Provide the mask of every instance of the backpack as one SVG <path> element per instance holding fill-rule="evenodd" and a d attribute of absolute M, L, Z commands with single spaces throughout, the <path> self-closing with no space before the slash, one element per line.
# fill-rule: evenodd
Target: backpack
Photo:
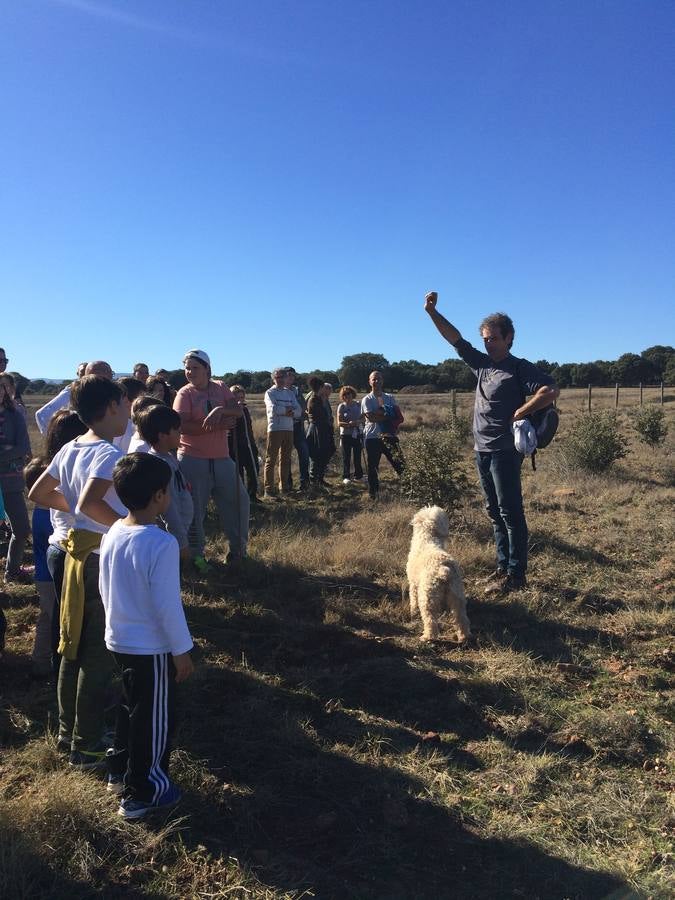
<path fill-rule="evenodd" d="M 553 403 L 531 414 L 525 418 L 531 423 L 536 435 L 536 446 L 531 455 L 532 465 L 532 469 L 536 472 L 536 463 L 535 458 L 538 449 L 543 449 L 550 444 L 557 431 L 559 423 L 559 414 Z M 517 375 L 523 395 L 523 403 L 527 398 L 527 393 L 523 382 L 520 376 L 520 364 L 523 359 L 518 359 L 517 368 Z"/>

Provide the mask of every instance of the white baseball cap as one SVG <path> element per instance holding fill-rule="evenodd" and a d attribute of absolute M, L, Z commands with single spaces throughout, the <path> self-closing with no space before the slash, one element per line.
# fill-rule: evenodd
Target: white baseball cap
<path fill-rule="evenodd" d="M 188 359 L 192 358 L 196 359 L 201 362 L 206 366 L 210 367 L 210 359 L 208 355 L 205 351 L 197 349 L 189 349 L 185 354 L 183 360 L 184 365 Z"/>

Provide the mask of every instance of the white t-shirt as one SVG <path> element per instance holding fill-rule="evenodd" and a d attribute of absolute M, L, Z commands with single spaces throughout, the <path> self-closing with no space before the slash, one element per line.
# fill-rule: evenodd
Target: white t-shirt
<path fill-rule="evenodd" d="M 130 526 L 119 521 L 111 526 L 101 545 L 99 576 L 99 587 L 105 612 L 105 640 L 107 648 L 114 652 L 136 655 L 151 655 L 170 653 L 175 656 L 189 651 L 193 645 L 185 617 L 180 594 L 179 550 L 176 538 L 154 525 Z"/>
<path fill-rule="evenodd" d="M 142 452 L 149 453 L 151 448 L 149 444 L 141 438 L 138 432 L 134 431 L 127 449 L 126 453 Z"/>
<path fill-rule="evenodd" d="M 115 437 L 113 441 L 114 446 L 121 450 L 125 454 L 132 451 L 129 450 L 130 443 L 133 437 L 136 433 L 136 429 L 134 424 L 130 418 L 127 423 L 126 430 L 124 435 Z"/>
<path fill-rule="evenodd" d="M 84 442 L 78 438 L 64 445 L 47 468 L 48 474 L 59 482 L 59 487 L 65 498 L 74 517 L 72 527 L 102 534 L 107 533 L 108 527 L 82 514 L 78 508 L 79 499 L 88 480 L 98 478 L 112 482 L 112 474 L 115 464 L 124 454 L 105 439 L 92 442 Z M 103 499 L 121 516 L 126 516 L 127 510 L 121 502 L 111 484 Z"/>
<path fill-rule="evenodd" d="M 50 518 L 52 526 L 52 534 L 49 536 L 48 543 L 58 546 L 61 546 L 67 537 L 69 530 L 74 527 L 75 518 L 74 515 L 58 510 L 50 509 Z"/>

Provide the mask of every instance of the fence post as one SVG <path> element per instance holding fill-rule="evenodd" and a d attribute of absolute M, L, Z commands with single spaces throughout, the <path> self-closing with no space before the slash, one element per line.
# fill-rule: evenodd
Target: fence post
<path fill-rule="evenodd" d="M 618 409 L 619 403 L 619 383 L 615 383 L 615 409 Z"/>
<path fill-rule="evenodd" d="M 660 399 L 661 405 L 664 405 L 664 384 L 663 380 L 660 384 Z"/>
<path fill-rule="evenodd" d="M 641 408 L 643 404 L 643 384 L 641 381 L 639 384 L 639 404 Z"/>
<path fill-rule="evenodd" d="M 588 386 L 588 409 L 589 413 L 591 412 L 592 396 L 592 386 L 590 383 Z"/>
<path fill-rule="evenodd" d="M 456 403 L 457 399 L 456 394 L 456 389 L 452 389 L 451 394 L 451 402 L 452 416 L 454 420 L 456 417 Z"/>

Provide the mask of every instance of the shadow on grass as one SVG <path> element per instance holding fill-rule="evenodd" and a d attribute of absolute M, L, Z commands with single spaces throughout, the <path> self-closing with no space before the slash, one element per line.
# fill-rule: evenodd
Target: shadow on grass
<path fill-rule="evenodd" d="M 105 889 L 74 879 L 52 867 L 36 853 L 35 847 L 26 836 L 9 823 L 0 818 L 0 897 L 15 900 L 50 900 L 67 897 L 71 900 L 92 900 L 104 896 L 108 900 L 160 900 L 165 894 L 136 888 L 128 884 L 116 884 L 110 881 L 105 884 Z"/>
<path fill-rule="evenodd" d="M 578 561 L 593 563 L 602 566 L 612 567 L 621 571 L 629 571 L 632 567 L 632 563 L 611 557 L 593 548 L 575 544 L 571 544 L 551 534 L 534 530 L 530 533 L 529 544 L 529 555 L 535 557 L 542 552 L 549 551 L 566 556 Z"/>
<path fill-rule="evenodd" d="M 341 709 L 332 713 L 313 691 L 277 687 L 244 673 L 206 666 L 199 675 L 199 715 L 188 715 L 181 730 L 186 744 L 208 761 L 208 767 L 219 781 L 228 781 L 227 791 L 194 791 L 181 812 L 190 814 L 190 828 L 183 840 L 210 847 L 215 854 L 227 846 L 227 853 L 247 862 L 265 884 L 284 890 L 309 889 L 320 898 L 499 897 L 601 897 L 622 886 L 613 876 L 580 869 L 523 842 L 479 837 L 460 805 L 460 796 L 429 797 L 427 786 L 411 772 L 386 763 L 397 739 L 396 730 L 360 722 L 356 716 Z M 448 768 L 438 753 L 429 755 L 426 765 Z"/>
<path fill-rule="evenodd" d="M 477 633 L 482 639 L 520 652 L 524 652 L 549 662 L 573 663 L 573 651 L 580 646 L 592 647 L 611 646 L 616 649 L 622 642 L 616 635 L 594 627 L 584 627 L 542 618 L 532 612 L 521 602 L 511 596 L 501 601 L 485 599 L 472 605 L 469 611 Z"/>

